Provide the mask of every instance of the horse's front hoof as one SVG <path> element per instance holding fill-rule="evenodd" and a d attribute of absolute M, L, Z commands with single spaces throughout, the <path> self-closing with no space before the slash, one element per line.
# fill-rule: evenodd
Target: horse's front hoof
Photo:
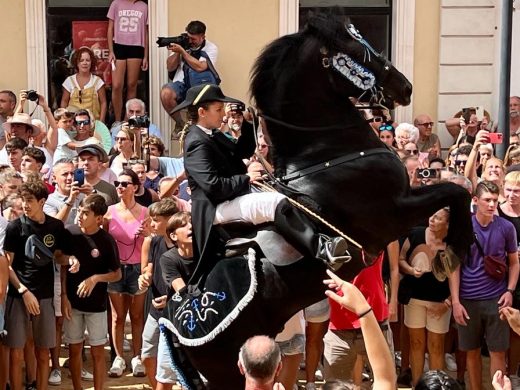
<path fill-rule="evenodd" d="M 345 239 L 341 237 L 335 237 L 331 238 L 321 234 L 319 244 L 318 255 L 317 257 L 324 261 L 328 267 L 335 271 L 336 271 L 344 264 L 350 261 L 352 257 L 348 251 L 348 245 Z"/>

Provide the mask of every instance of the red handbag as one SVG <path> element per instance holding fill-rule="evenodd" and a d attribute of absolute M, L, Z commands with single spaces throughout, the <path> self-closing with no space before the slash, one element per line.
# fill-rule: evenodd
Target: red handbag
<path fill-rule="evenodd" d="M 484 252 L 477 237 L 476 233 L 474 233 L 475 237 L 475 242 L 480 253 L 483 258 L 484 268 L 485 271 L 489 276 L 497 281 L 501 281 L 505 278 L 507 271 L 506 259 L 494 256 L 484 255 Z"/>

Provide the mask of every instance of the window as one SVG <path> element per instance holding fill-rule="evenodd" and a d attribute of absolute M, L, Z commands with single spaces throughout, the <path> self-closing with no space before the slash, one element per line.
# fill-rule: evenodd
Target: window
<path fill-rule="evenodd" d="M 96 74 L 102 78 L 107 85 L 107 99 L 110 103 L 111 66 L 107 62 L 99 61 L 108 58 L 108 47 L 106 43 L 106 29 L 108 25 L 107 15 L 111 0 L 47 0 L 47 46 L 49 89 L 48 93 L 50 107 L 54 109 L 60 106 L 62 91 L 62 83 L 69 76 L 75 73 L 71 61 L 74 50 L 82 46 L 90 46 L 98 57 L 98 66 Z M 143 99 L 148 106 L 149 101 L 148 76 L 146 72 L 141 72 L 138 88 L 137 96 Z M 111 117 L 109 113 L 107 120 Z"/>
<path fill-rule="evenodd" d="M 362 35 L 372 46 L 376 51 L 380 52 L 391 61 L 391 42 L 392 0 L 299 0 L 299 28 L 301 29 L 305 24 L 309 15 L 322 9 L 327 8 L 339 7 L 340 11 L 347 15 Z"/>

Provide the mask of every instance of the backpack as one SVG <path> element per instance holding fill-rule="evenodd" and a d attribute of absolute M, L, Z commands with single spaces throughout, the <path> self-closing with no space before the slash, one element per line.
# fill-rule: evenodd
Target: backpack
<path fill-rule="evenodd" d="M 46 246 L 36 234 L 30 234 L 29 229 L 29 225 L 25 215 L 23 215 L 19 218 L 22 224 L 22 232 L 24 236 L 28 236 L 25 245 L 25 256 L 34 262 L 35 266 L 42 267 L 53 261 L 54 255 L 52 251 Z"/>
<path fill-rule="evenodd" d="M 185 62 L 183 67 L 184 75 L 184 83 L 188 89 L 195 86 L 203 84 L 209 84 L 220 85 L 221 81 L 219 75 L 206 52 L 200 51 L 200 57 L 205 57 L 208 67 L 207 69 L 201 72 L 197 72 L 192 68 Z"/>

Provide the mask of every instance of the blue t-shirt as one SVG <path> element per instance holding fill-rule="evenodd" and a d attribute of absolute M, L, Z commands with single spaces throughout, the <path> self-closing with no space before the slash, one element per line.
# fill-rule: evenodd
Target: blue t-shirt
<path fill-rule="evenodd" d="M 475 242 L 471 247 L 465 263 L 461 264 L 460 289 L 460 298 L 472 300 L 483 300 L 492 299 L 501 296 L 507 289 L 507 276 L 501 281 L 495 280 L 487 274 L 484 268 L 483 258 Z M 502 217 L 494 216 L 492 222 L 488 225 L 484 227 L 478 222 L 474 214 L 472 218 L 473 230 L 483 250 L 484 255 L 502 258 L 508 265 L 508 254 L 513 253 L 517 251 L 517 238 L 516 231 L 513 224 Z"/>
<path fill-rule="evenodd" d="M 184 162 L 183 157 L 178 158 L 170 157 L 158 157 L 159 165 L 159 173 L 164 176 L 177 177 L 184 172 Z"/>

